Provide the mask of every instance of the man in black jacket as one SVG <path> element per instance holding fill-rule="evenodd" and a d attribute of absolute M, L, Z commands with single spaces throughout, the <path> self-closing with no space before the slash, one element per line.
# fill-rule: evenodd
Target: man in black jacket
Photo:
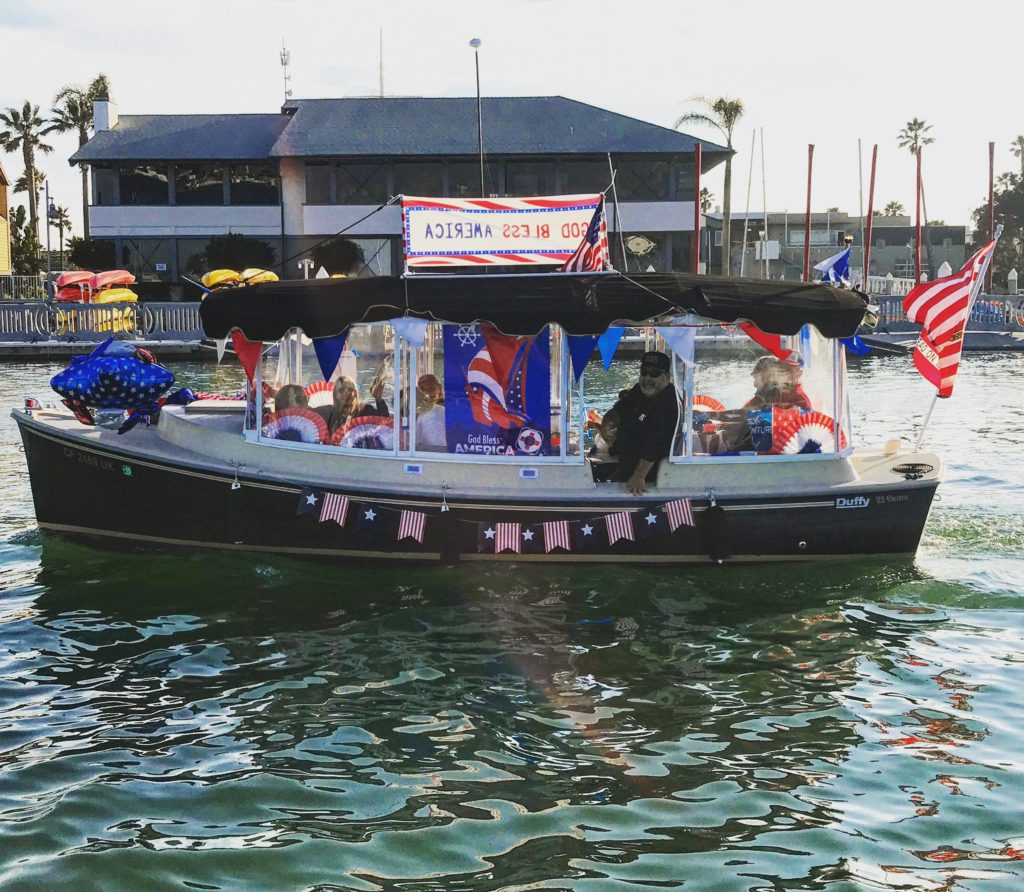
<path fill-rule="evenodd" d="M 643 354 L 639 382 L 618 400 L 614 407 L 619 413 L 621 418 L 618 435 L 610 452 L 618 457 L 618 466 L 613 480 L 625 482 L 627 493 L 640 496 L 646 492 L 646 483 L 655 480 L 658 462 L 669 455 L 678 424 L 678 403 L 676 391 L 671 382 L 671 360 L 664 352 L 652 351 Z"/>

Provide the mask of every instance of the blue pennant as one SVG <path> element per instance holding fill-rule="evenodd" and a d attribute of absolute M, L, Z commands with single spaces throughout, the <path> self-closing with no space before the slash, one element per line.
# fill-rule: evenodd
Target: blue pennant
<path fill-rule="evenodd" d="M 600 352 L 605 370 L 609 368 L 618 346 L 625 332 L 625 327 L 609 327 L 605 333 L 598 338 L 597 345 Z"/>
<path fill-rule="evenodd" d="M 568 335 L 568 347 L 572 364 L 574 380 L 578 382 L 581 377 L 598 341 L 598 336 L 582 335 Z"/>
<path fill-rule="evenodd" d="M 349 332 L 348 328 L 335 336 L 313 339 L 313 344 L 321 371 L 325 381 L 329 381 L 337 365 L 345 346 Z"/>

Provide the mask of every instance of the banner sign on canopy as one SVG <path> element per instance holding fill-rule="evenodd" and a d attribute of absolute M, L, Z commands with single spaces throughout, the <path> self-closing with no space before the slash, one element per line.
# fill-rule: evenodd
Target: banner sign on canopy
<path fill-rule="evenodd" d="M 531 337 L 505 336 L 486 323 L 480 325 L 443 325 L 444 369 L 444 403 L 447 449 L 449 453 L 512 456 L 545 456 L 551 454 L 550 405 L 550 335 L 547 326 L 539 335 Z"/>
<path fill-rule="evenodd" d="M 586 235 L 588 227 L 604 196 L 596 194 L 517 198 L 485 199 L 440 199 L 402 196 L 403 234 L 406 268 L 495 265 L 561 265 L 572 257 Z"/>

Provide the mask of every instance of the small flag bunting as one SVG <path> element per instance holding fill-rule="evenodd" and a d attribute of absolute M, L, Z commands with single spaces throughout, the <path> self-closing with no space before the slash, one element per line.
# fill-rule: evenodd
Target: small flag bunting
<path fill-rule="evenodd" d="M 634 529 L 633 527 L 632 516 L 630 512 L 622 512 L 606 515 L 604 519 L 606 524 L 609 545 L 613 545 L 618 541 L 622 539 L 631 541 L 635 541 Z"/>
<path fill-rule="evenodd" d="M 695 526 L 692 509 L 692 505 L 689 499 L 680 499 L 669 502 L 664 505 L 664 510 L 668 517 L 670 529 L 673 533 L 678 529 L 680 525 Z"/>
<path fill-rule="evenodd" d="M 349 507 L 349 497 L 333 493 L 323 493 L 319 519 L 321 523 L 328 521 L 335 521 L 339 526 L 344 527 Z"/>
<path fill-rule="evenodd" d="M 413 538 L 421 544 L 423 543 L 426 516 L 424 512 L 408 510 L 402 510 L 400 520 L 397 537 L 398 541 L 408 538 Z"/>
<path fill-rule="evenodd" d="M 495 531 L 495 553 L 500 553 L 506 551 L 511 551 L 518 554 L 522 552 L 522 525 L 518 523 L 499 523 L 494 525 Z"/>
<path fill-rule="evenodd" d="M 568 521 L 543 522 L 544 548 L 546 554 L 557 548 L 561 548 L 566 551 L 571 551 L 569 525 Z"/>
<path fill-rule="evenodd" d="M 309 488 L 303 488 L 300 493 L 296 511 L 296 515 L 318 513 L 321 507 L 322 494 Z"/>

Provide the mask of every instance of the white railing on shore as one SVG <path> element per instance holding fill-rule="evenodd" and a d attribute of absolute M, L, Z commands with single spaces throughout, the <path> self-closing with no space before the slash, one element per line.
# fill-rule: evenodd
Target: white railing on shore
<path fill-rule="evenodd" d="M 36 344 L 43 342 L 84 343 L 97 343 L 112 335 L 120 340 L 198 342 L 203 336 L 198 303 L 153 302 L 95 305 L 8 300 L 0 302 L 0 342 L 10 345 L 15 343 Z"/>
<path fill-rule="evenodd" d="M 898 278 L 890 276 L 868 276 L 868 293 L 873 295 L 888 296 L 905 296 L 914 286 L 915 282 L 914 278 Z"/>
<path fill-rule="evenodd" d="M 46 286 L 43 280 L 37 276 L 13 275 L 0 275 L 0 300 L 7 301 L 22 301 L 43 300 L 47 298 Z"/>
<path fill-rule="evenodd" d="M 1024 328 L 1024 297 L 982 295 L 976 301 L 971 311 L 970 322 L 975 326 L 1010 326 L 1016 328 Z M 902 304 L 902 298 L 898 296 L 878 298 L 878 325 L 913 324 L 908 322 Z"/>

